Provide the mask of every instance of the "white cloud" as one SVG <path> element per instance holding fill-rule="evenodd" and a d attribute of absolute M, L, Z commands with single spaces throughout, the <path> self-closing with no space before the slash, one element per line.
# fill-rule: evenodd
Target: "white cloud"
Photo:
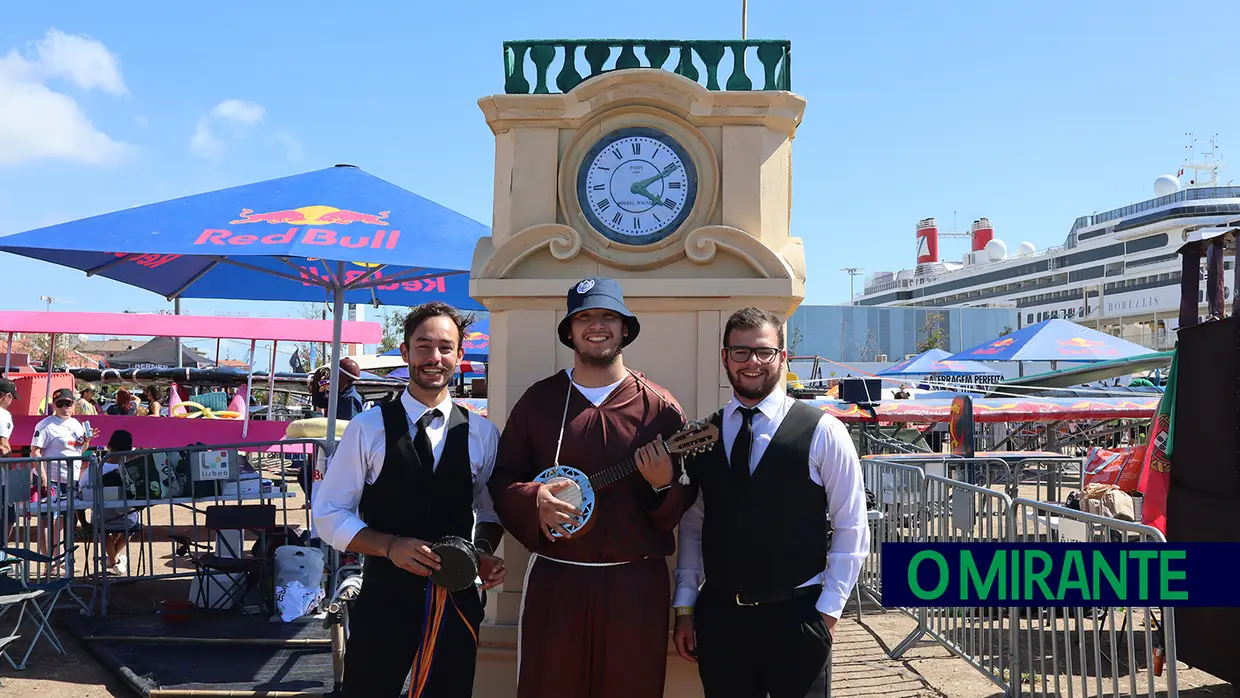
<path fill-rule="evenodd" d="M 231 99 L 218 103 L 211 111 L 211 115 L 218 119 L 232 121 L 243 124 L 257 124 L 264 120 L 266 113 L 265 108 L 257 104 L 240 100 Z"/>
<path fill-rule="evenodd" d="M 200 120 L 196 129 L 190 140 L 190 149 L 192 153 L 206 159 L 218 160 L 223 154 L 223 143 L 212 131 L 208 121 L 205 117 Z"/>
<path fill-rule="evenodd" d="M 219 160 L 224 156 L 225 140 L 217 133 L 229 130 L 234 140 L 247 136 L 252 128 L 266 121 L 267 110 L 259 104 L 237 99 L 229 99 L 218 103 L 200 118 L 189 143 L 189 149 L 195 155 L 204 159 Z M 280 131 L 268 140 L 284 149 L 286 159 L 292 162 L 300 162 L 304 156 L 304 149 L 300 141 L 289 132 Z"/>
<path fill-rule="evenodd" d="M 41 159 L 54 158 L 99 165 L 118 162 L 134 147 L 115 140 L 97 129 L 72 97 L 49 88 L 45 83 L 53 79 L 62 79 L 82 89 L 98 89 L 113 95 L 121 95 L 127 92 L 116 57 L 100 42 L 85 36 L 69 35 L 51 28 L 43 39 L 34 44 L 35 57 L 29 59 L 14 48 L 0 59 L 0 121 L 0 166 L 13 165 Z"/>

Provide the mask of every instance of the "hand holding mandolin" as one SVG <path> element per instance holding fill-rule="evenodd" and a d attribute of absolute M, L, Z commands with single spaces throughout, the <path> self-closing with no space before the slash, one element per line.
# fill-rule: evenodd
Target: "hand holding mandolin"
<path fill-rule="evenodd" d="M 555 495 L 571 487 L 574 484 L 566 479 L 549 483 L 541 484 L 536 498 L 541 531 L 550 540 L 555 541 L 556 537 L 552 535 L 553 530 L 566 538 L 569 534 L 562 524 L 574 523 L 573 517 L 581 515 L 581 511 L 571 503 L 558 499 Z"/>
<path fill-rule="evenodd" d="M 653 488 L 660 489 L 671 484 L 674 473 L 671 457 L 660 434 L 650 443 L 640 448 L 635 455 L 636 464 L 640 473 Z"/>

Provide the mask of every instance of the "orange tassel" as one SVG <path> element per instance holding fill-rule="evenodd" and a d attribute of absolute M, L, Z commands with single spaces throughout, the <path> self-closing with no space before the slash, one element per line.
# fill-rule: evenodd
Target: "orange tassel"
<path fill-rule="evenodd" d="M 433 590 L 430 615 L 413 664 L 408 698 L 420 698 L 429 680 L 435 651 L 447 603 L 450 600 L 458 615 L 472 636 L 476 648 L 479 644 L 478 636 L 460 608 L 445 589 L 436 585 Z"/>

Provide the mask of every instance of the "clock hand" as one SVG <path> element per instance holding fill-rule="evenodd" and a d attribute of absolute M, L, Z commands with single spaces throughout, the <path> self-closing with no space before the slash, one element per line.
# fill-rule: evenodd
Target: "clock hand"
<path fill-rule="evenodd" d="M 646 179 L 637 182 L 632 186 L 637 187 L 645 187 L 668 176 L 677 169 L 679 168 L 679 163 L 672 163 L 659 173 Z"/>
<path fill-rule="evenodd" d="M 662 203 L 661 198 L 651 193 L 640 181 L 631 185 L 631 193 L 644 196 L 650 200 L 655 205 Z"/>

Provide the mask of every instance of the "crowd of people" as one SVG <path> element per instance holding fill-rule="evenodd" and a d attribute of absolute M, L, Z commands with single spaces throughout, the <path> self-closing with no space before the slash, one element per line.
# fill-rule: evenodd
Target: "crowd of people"
<path fill-rule="evenodd" d="M 440 302 L 417 307 L 406 317 L 401 353 L 409 368 L 409 386 L 399 398 L 352 417 L 312 497 L 315 526 L 324 541 L 339 551 L 365 555 L 362 590 L 351 613 L 342 690 L 345 696 L 395 695 L 409 676 L 414 694 L 441 697 L 472 696 L 479 635 L 487 592 L 507 580 L 505 562 L 495 554 L 505 531 L 531 552 L 518 621 L 518 697 L 654 698 L 664 693 L 669 629 L 680 657 L 695 663 L 707 698 L 824 697 L 834 629 L 870 549 L 860 462 L 850 436 L 840 421 L 788 396 L 779 386 L 788 361 L 782 321 L 758 307 L 742 308 L 727 320 L 719 356 L 734 391 L 729 402 L 706 419 L 718 435 L 708 449 L 689 460 L 670 453 L 666 441 L 703 423 L 689 422 L 672 393 L 625 364 L 621 351 L 638 337 L 641 327 L 613 279 L 591 277 L 571 287 L 556 339 L 574 351 L 574 366 L 534 383 L 513 406 L 502 429 L 453 403 L 449 389 L 471 318 Z M 479 585 L 448 593 L 449 611 L 430 614 L 431 578 L 444 567 L 436 547 L 448 538 L 469 540 L 477 554 Z M 634 472 L 595 491 L 587 528 L 569 531 L 587 515 L 560 483 L 550 484 L 538 475 L 551 466 L 572 466 L 591 476 L 631 458 Z M 676 555 L 675 584 L 669 580 L 666 560 Z"/>

